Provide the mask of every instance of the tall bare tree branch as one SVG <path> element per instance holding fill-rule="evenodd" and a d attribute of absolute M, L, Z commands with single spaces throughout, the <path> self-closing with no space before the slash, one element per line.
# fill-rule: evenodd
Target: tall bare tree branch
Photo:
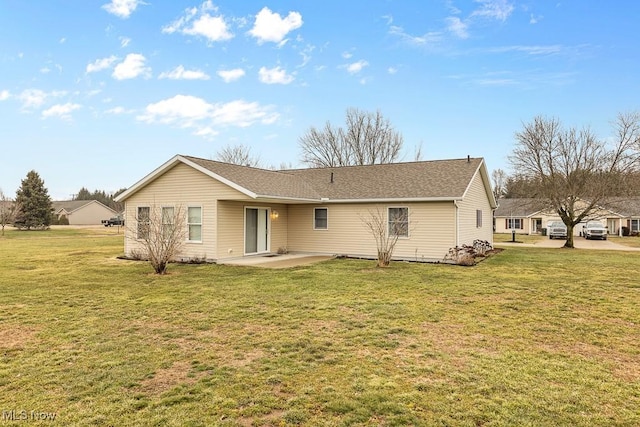
<path fill-rule="evenodd" d="M 613 197 L 623 191 L 620 187 L 632 171 L 637 171 L 640 164 L 640 148 L 637 143 L 638 127 L 640 123 L 638 114 L 620 115 L 616 123 L 617 134 L 613 142 L 598 139 L 589 128 L 577 129 L 573 128 L 565 129 L 557 118 L 535 117 L 532 122 L 523 125 L 523 129 L 515 134 L 516 145 L 509 159 L 514 169 L 524 178 L 536 183 L 535 192 L 532 196 L 545 201 L 548 207 L 558 213 L 568 229 L 568 237 L 565 247 L 573 247 L 573 229 L 578 223 L 592 218 L 601 209 L 611 205 Z"/>
<path fill-rule="evenodd" d="M 353 108 L 346 110 L 345 123 L 345 128 L 336 128 L 328 121 L 322 130 L 312 127 L 298 140 L 302 151 L 302 162 L 313 167 L 331 167 L 353 165 L 363 165 L 387 163 L 392 163 L 398 159 L 403 145 L 403 136 L 393 128 L 389 121 L 383 117 L 380 111 L 373 113 L 366 112 Z"/>

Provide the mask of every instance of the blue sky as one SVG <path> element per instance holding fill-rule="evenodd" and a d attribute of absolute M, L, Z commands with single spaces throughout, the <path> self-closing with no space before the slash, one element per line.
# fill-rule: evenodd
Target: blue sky
<path fill-rule="evenodd" d="M 342 125 L 347 107 L 382 113 L 405 138 L 404 160 L 412 160 L 415 147 L 421 145 L 424 159 L 462 158 L 468 155 L 485 157 L 489 169 L 509 169 L 507 158 L 513 147 L 515 132 L 536 115 L 556 116 L 569 126 L 590 126 L 602 139 L 611 135 L 610 123 L 618 113 L 640 109 L 640 47 L 637 34 L 640 2 L 479 0 L 255 1 L 160 1 L 156 0 L 38 1 L 4 0 L 0 2 L 0 107 L 2 138 L 0 149 L 0 188 L 12 197 L 29 170 L 38 171 L 54 199 L 68 199 L 81 187 L 111 191 L 131 185 L 177 153 L 213 159 L 222 147 L 244 144 L 267 166 L 288 163 L 300 167 L 298 140 L 311 126 Z"/>

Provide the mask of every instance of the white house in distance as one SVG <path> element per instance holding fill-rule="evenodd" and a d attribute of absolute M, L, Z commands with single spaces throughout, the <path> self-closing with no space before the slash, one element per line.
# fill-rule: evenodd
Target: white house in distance
<path fill-rule="evenodd" d="M 96 200 L 74 200 L 70 201 L 52 201 L 54 215 L 59 219 L 65 216 L 68 220 L 70 225 L 100 225 L 101 221 L 116 216 L 116 212 L 112 209 L 108 207 Z"/>
<path fill-rule="evenodd" d="M 497 208 L 494 213 L 495 229 L 496 233 L 511 233 L 514 229 L 517 234 L 541 234 L 542 229 L 547 227 L 551 221 L 562 221 L 557 213 L 550 210 L 539 200 L 527 198 L 514 198 L 512 199 L 499 199 Z M 622 227 L 638 227 L 639 222 L 632 219 L 640 218 L 638 211 L 633 217 L 633 204 L 629 202 L 624 204 L 626 210 L 621 209 L 617 212 L 602 208 L 593 213 L 589 218 L 601 222 L 607 229 L 609 235 L 622 235 Z M 580 224 L 574 227 L 574 235 L 579 236 L 585 224 Z"/>
<path fill-rule="evenodd" d="M 185 212 L 188 238 L 178 258 L 182 260 L 197 258 L 215 262 L 239 257 L 272 254 L 286 248 L 289 252 L 337 255 L 371 258 L 377 257 L 376 243 L 363 220 L 373 212 L 380 212 L 386 222 L 397 218 L 409 218 L 400 228 L 394 259 L 423 261 L 442 260 L 450 248 L 472 243 L 477 239 L 493 242 L 492 214 L 496 206 L 484 160 L 477 158 L 399 163 L 380 165 L 303 169 L 276 171 L 236 165 L 177 154 L 118 196 L 115 201 L 125 201 L 125 223 L 130 224 L 125 233 L 125 254 L 132 257 L 141 247 L 137 234 L 136 219 L 145 217 L 153 209 L 174 209 L 180 206 Z"/>

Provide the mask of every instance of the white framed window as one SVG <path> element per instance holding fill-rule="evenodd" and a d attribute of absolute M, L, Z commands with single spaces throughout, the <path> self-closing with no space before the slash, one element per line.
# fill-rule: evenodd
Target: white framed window
<path fill-rule="evenodd" d="M 478 228 L 482 228 L 482 220 L 483 214 L 482 210 L 476 210 L 476 227 Z"/>
<path fill-rule="evenodd" d="M 631 222 L 631 232 L 636 232 L 640 231 L 640 219 L 632 219 Z"/>
<path fill-rule="evenodd" d="M 507 218 L 506 221 L 506 229 L 523 229 L 523 222 L 521 218 Z"/>
<path fill-rule="evenodd" d="M 138 206 L 136 215 L 137 225 L 137 238 L 141 240 L 145 240 L 149 237 L 150 217 L 150 206 Z"/>
<path fill-rule="evenodd" d="M 161 211 L 162 231 L 164 239 L 170 239 L 173 233 L 173 229 L 175 224 L 175 211 L 174 207 L 162 207 Z"/>
<path fill-rule="evenodd" d="M 320 207 L 322 208 L 314 208 L 314 230 L 328 230 L 328 208 Z"/>
<path fill-rule="evenodd" d="M 187 209 L 187 216 L 188 238 L 189 242 L 202 242 L 202 207 L 198 206 L 189 206 Z"/>
<path fill-rule="evenodd" d="M 388 207 L 388 230 L 389 236 L 408 237 L 409 235 L 409 212 L 408 207 Z"/>

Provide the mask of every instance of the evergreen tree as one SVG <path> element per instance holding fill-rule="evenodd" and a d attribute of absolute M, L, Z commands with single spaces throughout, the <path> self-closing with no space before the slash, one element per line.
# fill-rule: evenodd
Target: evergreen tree
<path fill-rule="evenodd" d="M 22 180 L 20 188 L 16 191 L 16 202 L 19 207 L 15 222 L 16 227 L 29 229 L 34 228 L 48 228 L 51 222 L 52 210 L 51 200 L 43 181 L 36 171 L 32 170 L 27 174 L 26 178 Z"/>

